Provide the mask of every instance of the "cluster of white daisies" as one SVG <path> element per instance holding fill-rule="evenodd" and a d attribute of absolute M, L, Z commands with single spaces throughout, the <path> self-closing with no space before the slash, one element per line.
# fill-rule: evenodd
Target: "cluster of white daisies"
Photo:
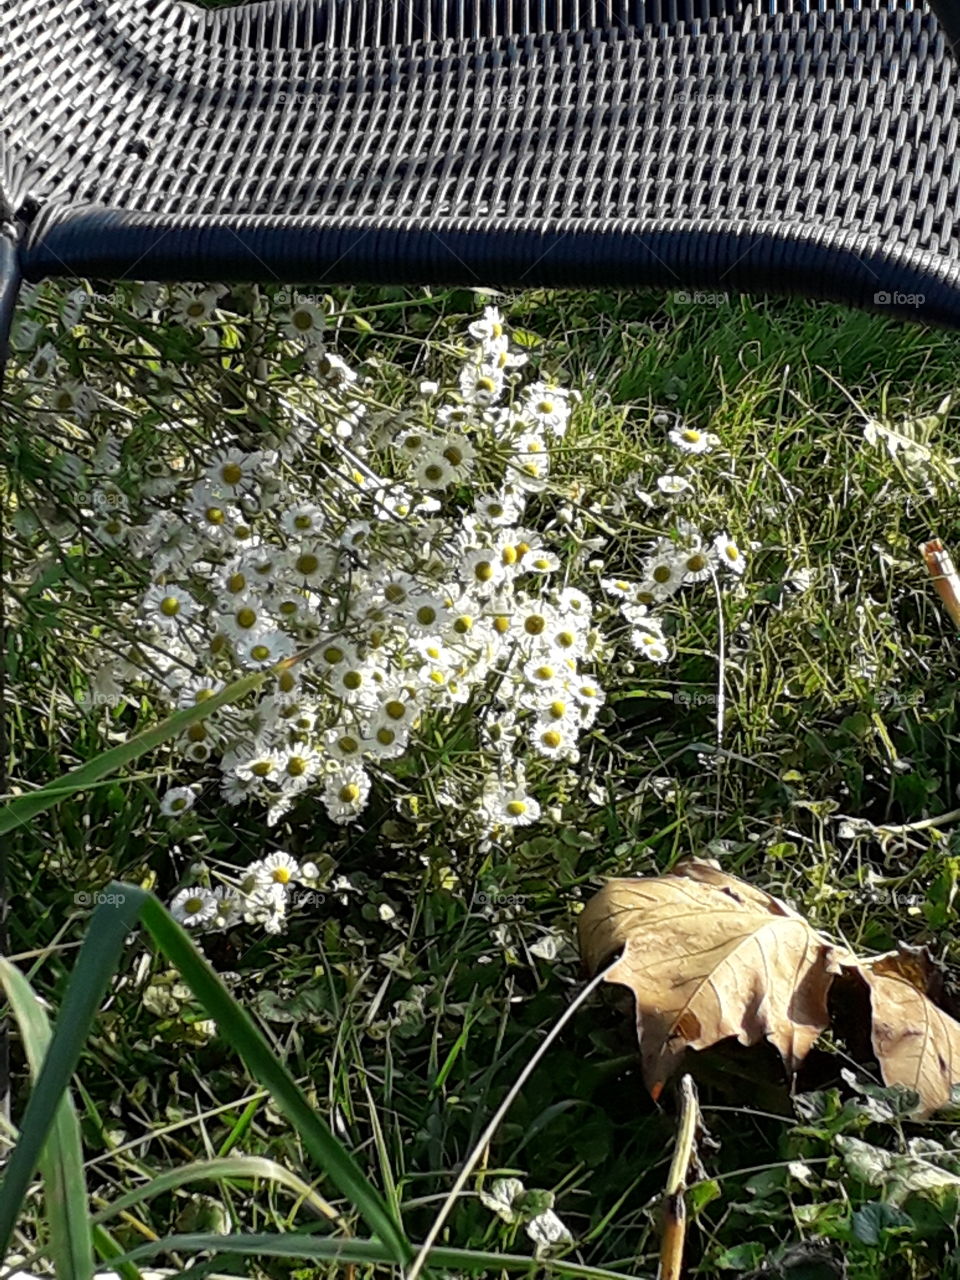
<path fill-rule="evenodd" d="M 542 818 L 534 791 L 552 761 L 576 763 L 579 738 L 591 727 L 606 697 L 594 670 L 609 653 L 588 594 L 567 582 L 583 568 L 560 558 L 541 529 L 570 531 L 570 507 L 556 519 L 528 518 L 529 505 L 549 493 L 555 447 L 565 436 L 577 394 L 520 373 L 527 357 L 511 345 L 499 309 L 490 306 L 468 330 L 472 340 L 454 389 L 423 381 L 414 404 L 402 410 L 377 406 L 370 384 L 326 346 L 323 308 L 298 300 L 282 324 L 282 339 L 303 356 L 311 375 L 309 394 L 290 387 L 274 434 L 247 448 L 239 435 L 223 436 L 206 457 L 148 467 L 137 486 L 140 508 L 131 515 L 122 436 L 108 431 L 93 457 L 99 503 L 87 512 L 96 544 L 125 548 L 150 569 L 151 583 L 130 611 L 118 604 L 117 619 L 138 641 L 119 659 L 120 626 L 92 686 L 92 702 L 136 697 L 142 688 L 171 709 L 196 706 L 239 676 L 309 649 L 309 657 L 268 680 L 257 693 L 194 724 L 172 748 L 184 767 L 218 766 L 223 800 L 265 806 L 268 825 L 279 823 L 305 794 L 318 795 L 333 822 L 347 824 L 364 814 L 380 766 L 410 751 L 426 722 L 471 701 L 484 781 L 443 785 L 437 802 L 455 807 L 463 837 L 498 837 Z M 743 556 L 725 533 L 708 542 L 693 524 L 678 521 L 679 540 L 663 538 L 650 551 L 641 580 L 602 579 L 602 587 L 618 601 L 637 650 L 656 663 L 669 657 L 668 641 L 652 609 L 685 583 L 709 577 L 718 565 L 739 574 Z M 276 853 L 217 890 L 184 890 L 174 904 L 181 919 L 206 927 L 223 927 L 241 917 L 277 929 L 294 886 L 310 883 L 315 869 Z M 177 320 L 203 329 L 202 345 L 216 346 L 222 288 L 177 292 Z M 61 382 L 52 410 L 86 416 L 96 395 L 90 387 Z M 684 453 L 705 453 L 719 443 L 714 435 L 675 423 L 668 437 Z M 161 806 L 167 814 L 182 813 L 196 801 L 199 782 L 168 789 Z M 682 475 L 664 475 L 657 485 L 671 500 L 691 487 Z M 40 380 L 56 354 L 41 345 L 26 373 Z"/>
<path fill-rule="evenodd" d="M 309 907 L 322 873 L 317 864 L 309 861 L 300 864 L 286 852 L 277 851 L 248 865 L 241 876 L 225 878 L 222 883 L 210 888 L 199 885 L 183 889 L 176 894 L 170 905 L 174 918 L 194 929 L 227 929 L 241 922 L 262 927 L 266 933 L 277 934 L 283 931 L 289 909 L 293 906 Z"/>
<path fill-rule="evenodd" d="M 745 556 L 735 542 L 723 531 L 710 540 L 696 524 L 679 517 L 676 521 L 680 539 L 661 538 L 644 562 L 642 579 L 630 581 L 620 578 L 606 578 L 600 583 L 608 595 L 620 601 L 620 613 L 630 626 L 630 642 L 647 659 L 658 663 L 668 660 L 670 652 L 662 621 L 651 612 L 652 608 L 668 599 L 685 585 L 711 579 L 719 568 L 739 577 L 744 572 Z M 696 439 L 706 434 L 689 428 L 685 431 Z"/>

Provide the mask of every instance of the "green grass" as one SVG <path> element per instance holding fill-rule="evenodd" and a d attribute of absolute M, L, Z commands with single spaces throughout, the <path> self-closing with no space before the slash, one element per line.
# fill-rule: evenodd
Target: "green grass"
<path fill-rule="evenodd" d="M 616 507 L 633 472 L 652 484 L 666 450 L 652 413 L 669 409 L 720 435 L 723 451 L 703 458 L 699 520 L 754 546 L 743 586 L 722 595 L 725 653 L 720 663 L 720 614 L 710 582 L 674 598 L 662 612 L 678 650 L 669 664 L 604 670 L 610 700 L 582 746 L 575 782 L 556 782 L 563 824 L 534 826 L 509 849 L 465 847 L 455 827 L 378 799 L 361 823 L 344 830 L 309 808 L 279 840 L 256 810 L 223 808 L 213 793 L 178 824 L 158 815 L 154 785 L 169 766 L 149 755 L 10 831 L 12 959 L 57 1013 L 90 916 L 74 899 L 120 879 L 169 899 L 195 857 L 247 860 L 276 845 L 326 861 L 356 889 L 300 916 L 276 939 L 246 925 L 203 944 L 239 1002 L 260 1019 L 273 1051 L 402 1221 L 408 1240 L 421 1240 L 491 1115 L 577 988 L 579 969 L 569 950 L 551 963 L 528 950 L 549 929 L 569 936 L 578 906 L 611 874 L 657 874 L 688 853 L 711 853 L 728 870 L 789 895 L 816 924 L 863 951 L 926 943 L 949 964 L 957 964 L 955 892 L 960 853 L 953 824 L 893 836 L 842 836 L 843 814 L 884 825 L 917 823 L 956 808 L 956 637 L 929 584 L 916 545 L 934 534 L 960 549 L 960 489 L 944 477 L 927 482 L 862 444 L 864 421 L 930 416 L 955 385 L 960 339 L 830 307 L 761 299 L 700 308 L 650 294 L 527 292 L 501 302 L 510 326 L 528 333 L 533 364 L 583 395 L 540 519 L 561 501 L 577 501 L 610 572 L 631 576 L 658 525 L 639 502 Z M 73 1089 L 93 1209 L 167 1170 L 236 1153 L 265 1157 L 309 1180 L 318 1173 L 299 1135 L 241 1070 L 232 1044 L 210 1033 L 196 997 L 172 984 L 167 963 L 132 946 L 78 1063 Z M 700 1094 L 716 1148 L 701 1151 L 707 1174 L 691 1192 L 691 1275 L 748 1274 L 782 1242 L 815 1241 L 846 1255 L 852 1280 L 960 1275 L 960 1253 L 952 1225 L 915 1211 L 913 1226 L 872 1246 L 849 1238 L 852 1214 L 881 1196 L 846 1175 L 832 1134 L 842 1128 L 890 1145 L 898 1129 L 825 1119 L 798 1134 L 763 1054 L 705 1063 Z M 628 1016 L 606 999 L 580 1010 L 516 1099 L 487 1154 L 483 1186 L 506 1174 L 546 1192 L 578 1243 L 569 1260 L 637 1276 L 656 1271 L 655 1202 L 665 1180 L 675 1122 L 643 1092 Z M 70 514 L 69 494 L 55 504 L 47 478 L 51 460 L 68 446 L 84 452 L 90 432 L 32 418 L 10 386 L 5 407 L 8 609 L 15 629 L 5 650 L 12 784 L 23 792 L 88 763 L 107 746 L 162 718 L 150 703 L 93 716 L 78 711 L 93 627 L 109 625 L 118 601 L 139 593 L 142 565 L 82 548 L 85 532 L 50 544 L 37 564 L 35 534 L 14 517 L 30 508 L 45 526 Z M 338 350 L 353 368 L 370 359 L 380 401 L 394 404 L 410 382 L 444 369 L 481 301 L 468 291 L 337 290 Z M 267 1181 L 251 1196 L 224 1177 L 203 1188 L 172 1186 L 109 1225 L 124 1250 L 225 1223 L 232 1232 L 300 1231 L 304 1217 Z M 183 369 L 187 454 L 227 405 L 212 395 L 224 375 L 170 330 L 157 337 L 156 375 Z M 395 790 L 424 794 L 473 767 L 470 709 L 436 727 Z M 503 1222 L 481 1203 L 472 1180 L 440 1240 L 448 1248 L 530 1254 L 522 1224 Z M 114 311 L 61 345 L 78 374 L 129 366 L 137 324 Z M 340 1273 L 336 1262 L 233 1258 L 233 1273 L 306 1280 Z M 839 1085 L 843 1057 L 826 1051 L 810 1068 L 809 1088 Z M 960 456 L 956 414 L 930 429 L 944 458 Z M 316 1187 L 361 1235 L 356 1208 L 324 1177 Z M 20 1217 L 22 1243 L 48 1238 L 37 1200 Z M 912 900 L 869 902 L 869 870 Z M 717 753 L 716 692 L 723 672 L 727 713 Z M 29 1090 L 19 1056 L 14 1118 L 21 1119 Z M 488 919 L 477 894 L 515 898 Z M 814 586 L 797 592 L 784 579 L 809 569 Z M 141 422 L 134 438 L 146 452 L 159 437 Z M 915 1131 L 942 1140 L 950 1125 L 936 1122 Z M 358 1273 L 387 1274 L 359 1253 Z M 591 783 L 607 797 L 601 805 L 583 799 Z M 809 1186 L 787 1171 L 805 1159 Z M 165 1265 L 192 1260 L 187 1243 Z M 225 383 L 244 386 L 239 362 Z"/>

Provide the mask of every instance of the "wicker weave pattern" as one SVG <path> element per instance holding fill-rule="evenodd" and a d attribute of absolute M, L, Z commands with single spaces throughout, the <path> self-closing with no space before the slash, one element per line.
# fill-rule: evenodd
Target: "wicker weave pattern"
<path fill-rule="evenodd" d="M 717 254 L 732 260 L 729 237 L 742 238 L 757 271 L 766 272 L 771 248 L 788 261 L 796 246 L 820 246 L 820 270 L 832 270 L 831 250 L 906 267 L 905 282 L 928 279 L 952 293 L 958 288 L 960 181 L 956 67 L 933 15 L 919 6 L 837 0 L 821 12 L 805 0 L 751 0 L 619 0 L 613 7 L 586 0 L 416 0 L 279 0 L 210 13 L 170 0 L 5 0 L 0 25 L 0 181 L 8 208 L 40 209 L 25 267 L 80 259 L 79 240 L 99 226 L 103 263 L 109 265 L 109 229 L 231 226 L 245 234 L 287 228 L 299 235 L 301 261 L 306 232 L 372 229 L 437 233 L 483 270 L 483 231 L 596 236 L 645 237 L 648 276 L 664 252 L 668 277 L 691 278 Z M 277 271 L 279 241 L 268 236 L 257 247 Z M 318 265 L 344 249 L 338 241 L 317 258 Z"/>
<path fill-rule="evenodd" d="M 30 193 L 57 201 L 160 213 L 493 218 L 704 218 L 788 221 L 850 227 L 886 238 L 899 224 L 901 244 L 955 253 L 958 192 L 956 84 L 941 56 L 928 57 L 932 22 L 919 11 L 871 11 L 712 20 L 694 35 L 648 25 L 639 39 L 621 25 L 469 41 L 445 35 L 405 47 L 363 41 L 391 36 L 405 11 L 408 39 L 413 8 L 380 4 L 364 30 L 364 5 L 284 5 L 285 28 L 274 5 L 211 15 L 169 3 L 150 6 L 125 0 L 61 0 L 52 6 L 13 0 L 15 40 L 3 44 L 2 95 L 5 130 L 25 163 Z"/>

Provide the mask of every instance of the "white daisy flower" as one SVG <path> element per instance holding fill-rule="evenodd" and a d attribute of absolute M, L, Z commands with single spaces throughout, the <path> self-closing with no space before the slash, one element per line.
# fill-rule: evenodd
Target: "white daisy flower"
<path fill-rule="evenodd" d="M 228 637 L 234 645 L 243 645 L 267 632 L 271 625 L 271 620 L 259 597 L 252 593 L 244 593 L 235 597 L 229 601 L 229 611 L 225 609 L 212 619 L 219 632 Z"/>
<path fill-rule="evenodd" d="M 669 657 L 669 649 L 664 639 L 655 633 L 646 629 L 638 628 L 631 633 L 631 640 L 637 650 L 646 658 L 653 662 L 660 663 L 667 661 Z"/>
<path fill-rule="evenodd" d="M 408 741 L 408 734 L 403 724 L 398 724 L 381 715 L 370 722 L 366 733 L 364 744 L 372 758 L 387 759 L 395 758 L 405 751 Z"/>
<path fill-rule="evenodd" d="M 95 389 L 73 379 L 65 379 L 49 395 L 48 406 L 51 411 L 62 416 L 69 416 L 85 422 L 96 408 L 98 398 Z"/>
<path fill-rule="evenodd" d="M 262 748 L 253 743 L 245 749 L 247 753 L 232 763 L 232 771 L 244 782 L 258 784 L 268 780 L 274 780 L 278 776 L 281 765 L 281 758 L 275 750 Z"/>
<path fill-rule="evenodd" d="M 369 777 L 362 768 L 350 767 L 330 777 L 323 794 L 323 800 L 330 818 L 339 824 L 348 823 L 358 816 L 366 805 L 371 785 Z"/>
<path fill-rule="evenodd" d="M 593 605 L 589 597 L 581 590 L 571 587 L 564 587 L 556 597 L 556 604 L 559 611 L 568 614 L 585 625 L 592 615 Z"/>
<path fill-rule="evenodd" d="M 345 726 L 327 729 L 322 736 L 323 747 L 331 758 L 344 762 L 359 762 L 363 757 L 366 746 L 362 734 Z"/>
<path fill-rule="evenodd" d="M 531 572 L 543 575 L 554 572 L 560 568 L 560 558 L 552 552 L 539 549 L 528 554 L 523 557 L 522 566 L 524 572 Z"/>
<path fill-rule="evenodd" d="M 509 494 L 503 492 L 487 495 L 479 495 L 474 502 L 474 511 L 481 524 L 497 527 L 512 525 L 522 516 L 524 503 L 520 491 L 515 490 Z"/>
<path fill-rule="evenodd" d="M 711 451 L 719 442 L 718 437 L 712 433 L 700 430 L 693 427 L 680 425 L 669 431 L 669 441 L 685 453 L 694 454 L 701 454 Z"/>
<path fill-rule="evenodd" d="M 180 323 L 189 327 L 198 327 L 206 324 L 212 319 L 220 299 L 222 291 L 218 286 L 210 286 L 197 290 L 191 289 L 187 286 L 177 286 L 173 293 L 173 307 L 174 319 Z"/>
<path fill-rule="evenodd" d="M 404 615 L 404 623 L 412 635 L 426 635 L 435 633 L 439 627 L 446 625 L 449 616 L 445 600 L 438 595 L 420 592 L 409 597 Z"/>
<path fill-rule="evenodd" d="M 670 495 L 676 495 L 691 490 L 692 487 L 689 481 L 680 475 L 672 474 L 665 474 L 657 478 L 657 485 L 661 492 Z"/>
<path fill-rule="evenodd" d="M 436 439 L 421 428 L 412 428 L 403 431 L 398 435 L 394 443 L 395 449 L 403 456 L 412 460 L 416 459 L 428 448 L 436 448 Z"/>
<path fill-rule="evenodd" d="M 468 475 L 476 458 L 476 450 L 467 437 L 459 434 L 449 434 L 446 438 L 440 441 L 438 447 L 442 456 L 454 470 L 457 480 L 461 479 Z"/>
<path fill-rule="evenodd" d="M 531 733 L 530 742 L 536 752 L 540 755 L 550 759 L 575 759 L 577 755 L 575 747 L 575 731 L 550 719 L 538 718 Z"/>
<path fill-rule="evenodd" d="M 283 568 L 283 574 L 286 579 L 302 587 L 317 587 L 333 575 L 337 567 L 337 555 L 333 547 L 326 541 L 315 537 L 302 542 L 299 546 L 288 549 Z"/>
<path fill-rule="evenodd" d="M 412 695 L 411 690 L 405 689 L 391 689 L 381 693 L 381 699 L 376 714 L 377 718 L 389 723 L 399 730 L 413 727 L 422 711 L 422 707 L 420 699 Z"/>
<path fill-rule="evenodd" d="M 543 488 L 550 471 L 550 456 L 546 445 L 541 436 L 529 432 L 518 440 L 515 454 L 508 464 L 511 476 L 517 485 L 532 492 Z"/>
<path fill-rule="evenodd" d="M 118 515 L 111 515 L 106 519 L 94 526 L 93 535 L 94 539 L 104 546 L 111 547 L 119 546 L 125 542 L 130 532 L 130 527 Z"/>
<path fill-rule="evenodd" d="M 301 743 L 294 748 L 286 751 L 281 749 L 278 753 L 281 759 L 281 765 L 278 781 L 280 785 L 290 789 L 297 788 L 302 789 L 308 785 L 311 780 L 321 772 L 323 765 L 323 758 L 316 750 Z M 291 720 L 291 731 L 293 731 L 293 724 Z"/>
<path fill-rule="evenodd" d="M 53 375 L 57 367 L 59 357 L 56 347 L 51 343 L 47 342 L 36 351 L 28 367 L 28 376 L 34 380 L 40 382 Z"/>
<path fill-rule="evenodd" d="M 724 532 L 717 535 L 714 541 L 713 546 L 719 561 L 722 565 L 739 576 L 744 572 L 745 564 L 743 553 L 734 541 Z"/>
<path fill-rule="evenodd" d="M 660 539 L 653 552 L 644 562 L 644 578 L 655 584 L 655 588 L 660 594 L 660 598 L 673 594 L 682 584 L 684 572 L 678 550 L 669 539 Z"/>
<path fill-rule="evenodd" d="M 461 579 L 467 584 L 467 588 L 485 594 L 497 588 L 506 579 L 506 570 L 501 557 L 494 548 L 471 548 L 462 555 L 459 566 Z"/>
<path fill-rule="evenodd" d="M 369 708 L 374 704 L 378 696 L 380 669 L 377 663 L 370 657 L 360 662 L 335 666 L 330 669 L 327 678 L 331 691 L 349 705 L 361 708 Z"/>
<path fill-rule="evenodd" d="M 249 924 L 257 924 L 270 934 L 277 934 L 282 932 L 286 915 L 287 901 L 287 893 L 285 885 L 274 883 L 267 886 L 256 886 L 245 898 L 242 908 L 244 920 Z"/>
<path fill-rule="evenodd" d="M 526 662 L 523 668 L 523 673 L 526 679 L 534 686 L 540 689 L 551 689 L 561 683 L 571 673 L 564 660 L 548 657 L 536 657 Z"/>
<path fill-rule="evenodd" d="M 321 533 L 326 523 L 326 514 L 316 503 L 305 501 L 292 504 L 285 509 L 280 517 L 280 524 L 284 531 L 294 537 L 301 538 Z"/>
<path fill-rule="evenodd" d="M 600 583 L 601 587 L 607 594 L 620 599 L 630 601 L 635 599 L 637 584 L 629 580 L 621 578 L 601 578 Z"/>
<path fill-rule="evenodd" d="M 169 910 L 177 922 L 192 928 L 198 927 L 211 920 L 217 914 L 218 904 L 214 894 L 206 889 L 198 887 L 180 890 L 171 902 Z"/>
<path fill-rule="evenodd" d="M 502 371 L 488 364 L 464 365 L 459 376 L 459 389 L 462 397 L 466 403 L 482 407 L 490 405 L 502 394 L 505 384 L 505 376 Z"/>
<path fill-rule="evenodd" d="M 457 478 L 456 470 L 441 453 L 430 450 L 418 458 L 412 477 L 414 483 L 427 490 L 442 490 L 448 488 Z"/>
<path fill-rule="evenodd" d="M 257 886 L 268 886 L 273 884 L 285 887 L 291 884 L 298 879 L 300 871 L 299 864 L 291 855 L 284 851 L 278 851 L 269 855 L 257 864 Z"/>
<path fill-rule="evenodd" d="M 710 578 L 713 565 L 717 562 L 717 555 L 715 549 L 705 546 L 695 545 L 680 549 L 679 560 L 684 582 L 698 582 Z"/>
<path fill-rule="evenodd" d="M 249 452 L 234 448 L 219 452 L 204 472 L 204 481 L 211 494 L 220 494 L 228 501 L 240 495 L 254 491 L 259 485 L 263 474 L 265 461 L 268 456 L 261 451 Z"/>
<path fill-rule="evenodd" d="M 140 609 L 141 615 L 152 625 L 167 635 L 179 630 L 198 614 L 199 606 L 189 593 L 177 586 L 156 584 L 148 589 L 141 602 Z"/>
<path fill-rule="evenodd" d="M 551 622 L 545 637 L 545 643 L 551 653 L 560 658 L 571 658 L 579 656 L 585 652 L 587 639 L 586 634 L 576 626 L 572 619 L 557 619 Z"/>
<path fill-rule="evenodd" d="M 486 798 L 484 808 L 493 821 L 508 827 L 515 827 L 531 825 L 540 819 L 541 811 L 540 804 L 521 787 L 508 790 L 498 791 Z"/>
<path fill-rule="evenodd" d="M 190 786 L 170 788 L 165 792 L 160 804 L 161 812 L 164 816 L 172 816 L 184 813 L 193 807 L 197 794 L 197 788 Z"/>
<path fill-rule="evenodd" d="M 504 319 L 498 307 L 494 306 L 484 306 L 483 317 L 471 323 L 468 328 L 469 335 L 478 341 L 485 342 L 491 339 L 499 339 L 505 336 Z"/>
<path fill-rule="evenodd" d="M 309 302 L 299 301 L 290 308 L 281 323 L 283 331 L 286 337 L 309 347 L 319 347 L 322 343 L 322 337 L 326 324 L 326 319 L 321 308 Z"/>

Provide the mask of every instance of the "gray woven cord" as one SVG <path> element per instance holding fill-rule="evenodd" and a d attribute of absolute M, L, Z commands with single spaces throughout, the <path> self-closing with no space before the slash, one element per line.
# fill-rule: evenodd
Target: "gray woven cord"
<path fill-rule="evenodd" d="M 244 271 L 302 279 L 311 267 L 331 279 L 351 271 L 386 279 L 460 276 L 483 283 L 589 283 L 592 271 L 615 278 L 619 252 L 628 283 L 729 282 L 869 303 L 872 286 L 934 294 L 933 321 L 960 324 L 959 170 L 956 64 L 934 15 L 919 4 L 811 4 L 804 0 L 744 4 L 737 0 L 619 0 L 615 5 L 566 0 L 417 0 L 277 0 L 210 13 L 174 0 L 5 0 L 0 23 L 0 194 L 31 228 L 23 237 L 23 270 L 33 276 L 80 268 L 135 275 L 134 260 L 166 276 L 204 256 L 221 276 Z"/>

